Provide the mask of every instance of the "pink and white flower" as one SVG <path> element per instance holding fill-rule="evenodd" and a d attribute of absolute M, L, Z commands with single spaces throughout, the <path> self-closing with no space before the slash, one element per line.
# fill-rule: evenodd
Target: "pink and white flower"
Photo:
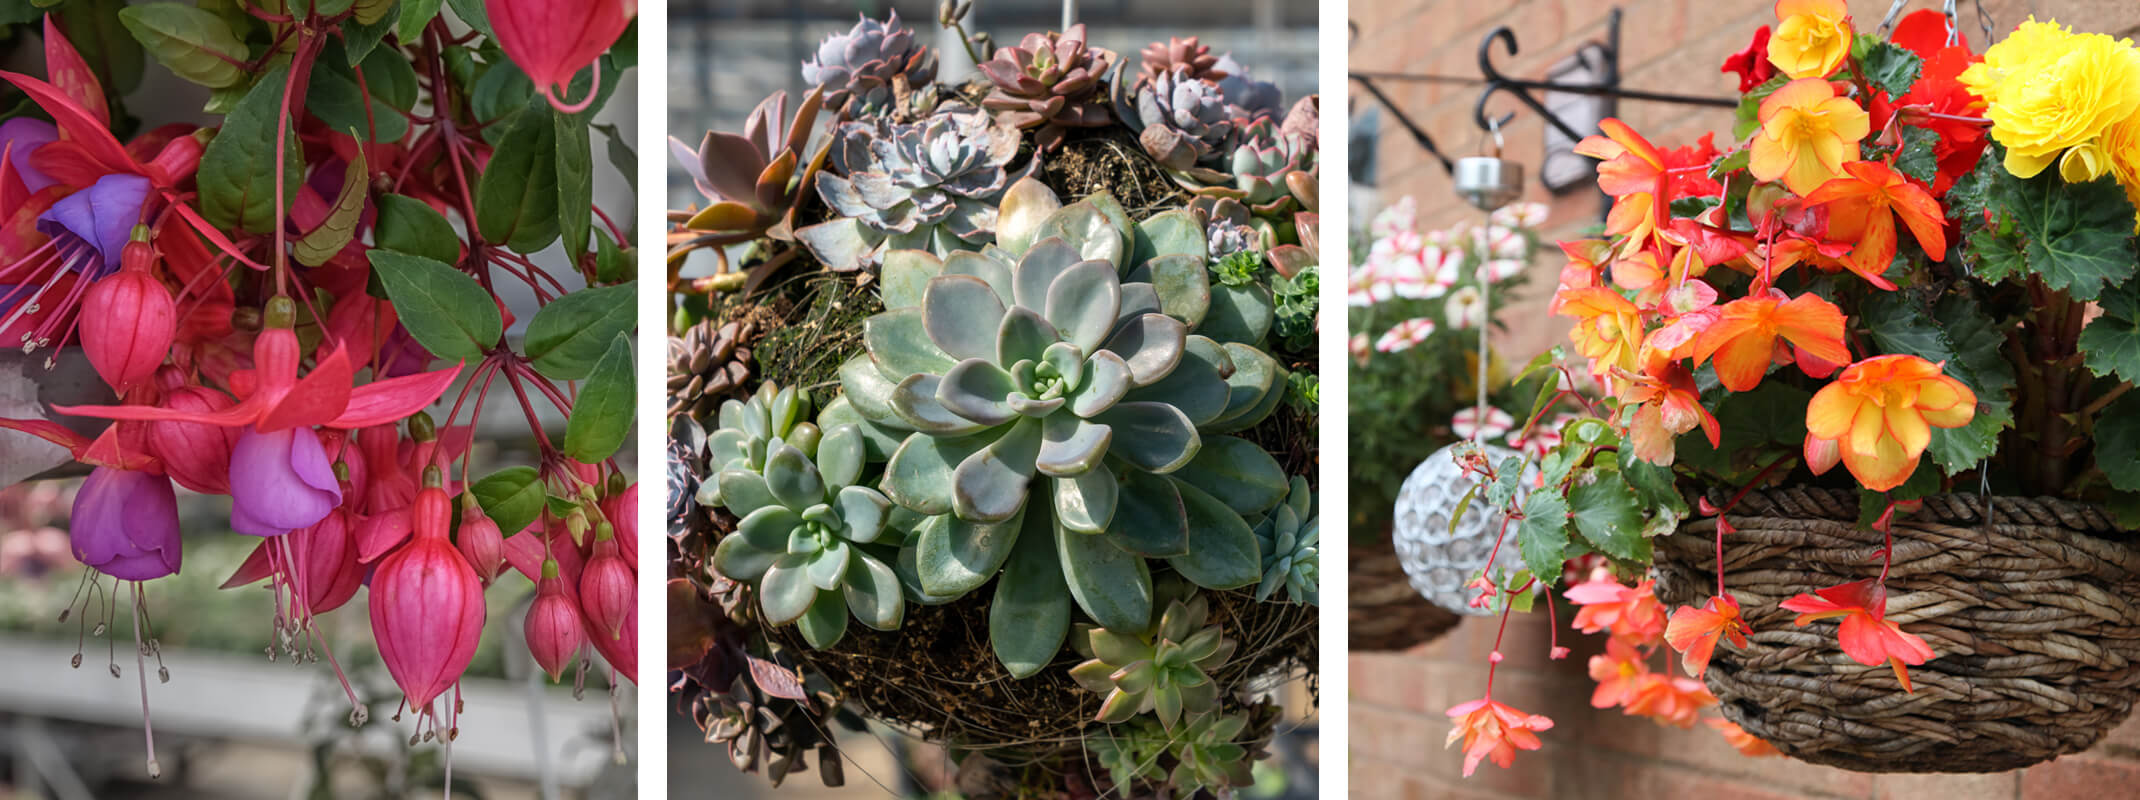
<path fill-rule="evenodd" d="M 1461 439 L 1476 441 L 1486 441 L 1500 438 L 1508 433 L 1514 424 L 1512 416 L 1507 412 L 1497 408 L 1485 407 L 1483 417 L 1480 407 L 1474 406 L 1457 411 L 1451 422 L 1453 432 Z"/>
<path fill-rule="evenodd" d="M 1436 328 L 1436 324 L 1433 319 L 1422 317 L 1407 320 L 1399 323 L 1388 330 L 1375 342 L 1375 350 L 1387 353 L 1401 352 L 1423 342 L 1433 334 Z"/>

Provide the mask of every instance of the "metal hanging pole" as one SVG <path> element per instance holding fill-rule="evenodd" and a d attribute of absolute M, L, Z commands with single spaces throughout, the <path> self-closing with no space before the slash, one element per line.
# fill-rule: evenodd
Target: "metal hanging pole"
<path fill-rule="evenodd" d="M 1063 0 L 1062 7 L 1062 18 L 1060 30 L 1067 31 L 1076 23 L 1078 12 L 1078 0 Z"/>

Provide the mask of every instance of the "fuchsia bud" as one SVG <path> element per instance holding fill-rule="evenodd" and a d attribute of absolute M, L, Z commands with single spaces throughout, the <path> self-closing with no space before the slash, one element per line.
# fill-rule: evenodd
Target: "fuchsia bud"
<path fill-rule="evenodd" d="M 599 74 L 595 85 L 577 107 L 566 106 L 561 95 L 578 71 L 594 63 L 617 40 L 629 23 L 637 7 L 632 0 L 485 0 L 487 15 L 507 56 L 531 78 L 538 91 L 557 107 L 569 113 L 584 109 L 599 88 Z"/>
<path fill-rule="evenodd" d="M 594 626 L 613 639 L 620 637 L 627 620 L 636 602 L 635 577 L 631 564 L 622 558 L 611 524 L 604 522 L 598 525 L 591 558 L 584 569 L 579 584 L 579 593 L 582 605 Z"/>
<path fill-rule="evenodd" d="M 178 314 L 171 291 L 154 275 L 153 266 L 157 256 L 148 240 L 148 227 L 136 225 L 122 252 L 121 270 L 92 284 L 83 299 L 84 318 L 95 321 L 80 328 L 81 343 L 89 360 L 101 378 L 120 393 L 149 378 L 169 353 L 176 334 Z"/>
<path fill-rule="evenodd" d="M 408 544 L 380 560 L 373 574 L 369 595 L 372 629 L 382 658 L 397 685 L 403 690 L 411 707 L 421 713 L 465 672 L 477 649 L 486 612 L 482 587 L 475 573 L 449 539 L 450 500 L 443 490 L 432 484 L 418 491 L 411 513 L 415 535 Z"/>
<path fill-rule="evenodd" d="M 456 546 L 487 587 L 496 577 L 505 560 L 503 536 L 497 524 L 487 516 L 470 494 L 465 496 L 469 498 L 463 505 L 461 522 L 456 535 Z"/>
<path fill-rule="evenodd" d="M 196 172 L 205 149 L 206 140 L 213 137 L 214 131 L 202 127 L 187 135 L 172 138 L 146 166 L 151 178 L 156 178 L 159 185 L 175 186 L 192 177 Z"/>
<path fill-rule="evenodd" d="M 628 562 L 634 559 L 637 552 L 637 514 L 638 504 L 637 483 L 631 483 L 621 491 L 600 500 L 598 504 L 604 515 L 613 523 L 619 551 Z"/>
<path fill-rule="evenodd" d="M 353 527 L 348 511 L 337 509 L 313 526 L 293 532 L 289 542 L 297 563 L 295 579 L 299 584 L 307 611 L 315 615 L 329 612 L 347 603 L 363 583 L 366 571 L 357 559 Z"/>
<path fill-rule="evenodd" d="M 559 565 L 555 559 L 546 559 L 543 563 L 536 597 L 532 602 L 525 620 L 524 632 L 531 655 L 539 666 L 555 681 L 559 680 L 584 642 L 579 610 L 573 603 L 559 574 Z"/>
<path fill-rule="evenodd" d="M 229 492 L 230 456 L 242 432 L 237 428 L 199 423 L 162 420 L 147 423 L 149 448 L 162 463 L 167 473 L 180 485 L 190 490 L 206 494 L 224 494 Z M 209 388 L 184 384 L 184 373 L 175 366 L 159 369 L 158 381 L 164 388 L 163 408 L 204 413 L 224 410 L 235 403 L 227 396 Z"/>

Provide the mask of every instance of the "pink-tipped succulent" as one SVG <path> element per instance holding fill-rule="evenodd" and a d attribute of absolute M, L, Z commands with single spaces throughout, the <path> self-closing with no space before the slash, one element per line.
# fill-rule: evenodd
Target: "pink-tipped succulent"
<path fill-rule="evenodd" d="M 1226 77 L 1226 73 L 1218 69 L 1219 58 L 1210 52 L 1210 48 L 1200 43 L 1198 37 L 1192 36 L 1187 38 L 1171 37 L 1165 42 L 1152 42 L 1141 51 L 1142 69 L 1140 81 L 1147 82 L 1178 67 L 1186 68 L 1190 78 L 1215 81 Z"/>
<path fill-rule="evenodd" d="M 823 101 L 821 89 L 810 92 L 790 114 L 786 92 L 775 92 L 752 111 L 743 134 L 709 130 L 696 151 L 673 137 L 669 140 L 672 153 L 710 204 L 695 212 L 671 212 L 671 222 L 679 226 L 671 233 L 669 257 L 675 259 L 698 248 L 725 246 L 769 235 L 779 239 L 791 239 L 791 215 L 800 191 L 823 163 L 824 149 L 813 158 L 804 154 Z"/>
<path fill-rule="evenodd" d="M 1020 129 L 1038 129 L 1036 143 L 1045 151 L 1059 144 L 1068 128 L 1105 126 L 1111 120 L 1100 85 L 1116 56 L 1108 51 L 1087 46 L 1085 27 L 1079 23 L 1064 33 L 1028 34 L 1018 45 L 999 48 L 991 59 L 977 66 L 995 86 L 983 100 L 983 106 L 997 115 L 999 122 Z"/>
<path fill-rule="evenodd" d="M 907 90 L 924 88 L 934 81 L 937 61 L 931 49 L 916 42 L 914 30 L 901 25 L 896 9 L 881 23 L 863 16 L 850 31 L 829 35 L 802 67 L 803 80 L 823 91 L 825 106 L 843 117 L 879 116 L 892 111 Z"/>

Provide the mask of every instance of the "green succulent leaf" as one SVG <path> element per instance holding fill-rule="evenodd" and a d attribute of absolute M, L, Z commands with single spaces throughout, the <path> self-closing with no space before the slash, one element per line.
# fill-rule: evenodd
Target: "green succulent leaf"
<path fill-rule="evenodd" d="M 849 613 L 837 590 L 818 590 L 813 593 L 813 598 L 796 622 L 805 640 L 811 647 L 822 650 L 831 648 L 843 638 L 848 626 Z"/>
<path fill-rule="evenodd" d="M 917 576 L 921 587 L 931 595 L 957 597 L 978 588 L 994 576 L 1010 556 L 1020 533 L 1023 519 L 1017 518 L 997 523 L 977 523 L 964 521 L 950 515 L 939 515 L 926 520 L 918 530 L 915 544 Z"/>
<path fill-rule="evenodd" d="M 1212 589 L 1232 589 L 1256 584 L 1262 575 L 1259 546 L 1253 531 L 1241 517 L 1221 501 L 1184 481 L 1169 478 L 1180 492 L 1189 524 L 1189 554 L 1167 559 L 1169 565 L 1194 584 Z"/>
<path fill-rule="evenodd" d="M 1268 511 L 1286 496 L 1290 482 L 1276 459 L 1253 442 L 1233 436 L 1204 437 L 1199 453 L 1180 469 L 1171 474 L 1174 479 L 1190 484 L 1220 500 L 1237 513 L 1246 516 Z"/>
<path fill-rule="evenodd" d="M 876 630 L 891 631 L 898 629 L 903 619 L 904 599 L 901 583 L 892 568 L 871 555 L 856 553 L 853 557 L 853 563 L 845 576 L 844 589 L 845 605 L 859 621 Z"/>
<path fill-rule="evenodd" d="M 1057 525 L 1053 537 L 1065 580 L 1072 597 L 1089 618 L 1110 631 L 1137 631 L 1149 624 L 1152 609 L 1153 589 L 1150 572 L 1144 558 L 1124 551 L 1099 537 L 1067 530 Z"/>
<path fill-rule="evenodd" d="M 1064 581 L 1062 566 L 1053 546 L 1048 514 L 1028 513 L 1023 522 L 1024 528 L 997 582 L 989 613 L 991 649 L 1013 678 L 1026 678 L 1044 669 L 1060 650 L 1069 630 L 1072 600 Z"/>
<path fill-rule="evenodd" d="M 1190 522 L 1180 491 L 1169 477 L 1132 470 L 1121 474 L 1117 507 L 1104 535 L 1107 540 L 1120 549 L 1146 557 L 1168 557 L 1189 555 Z"/>

